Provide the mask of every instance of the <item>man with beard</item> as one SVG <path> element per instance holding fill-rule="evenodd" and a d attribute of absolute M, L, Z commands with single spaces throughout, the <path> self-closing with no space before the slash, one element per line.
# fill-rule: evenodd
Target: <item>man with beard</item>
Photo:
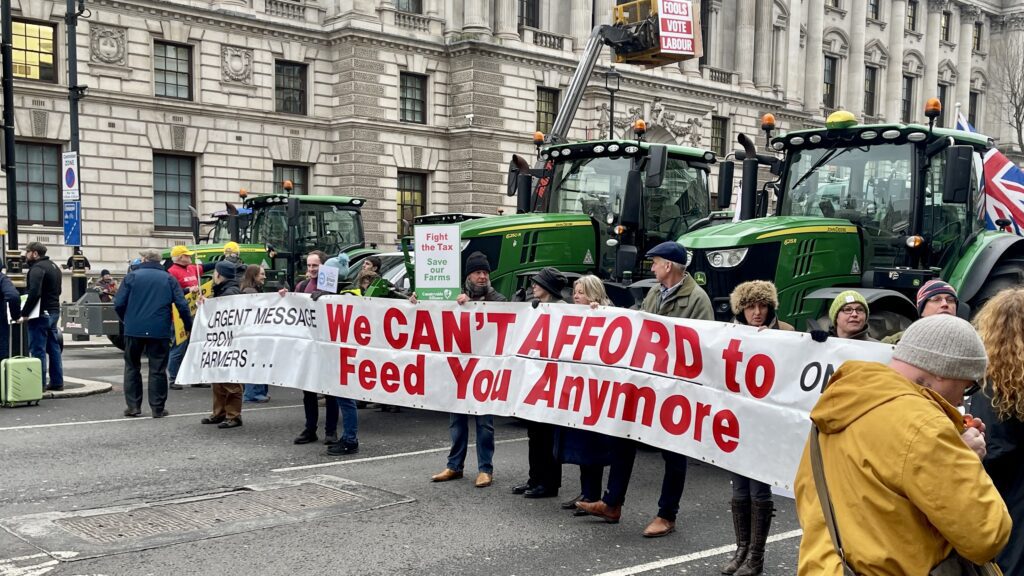
<path fill-rule="evenodd" d="M 506 298 L 491 287 L 489 276 L 491 268 L 485 255 L 479 252 L 473 252 L 467 259 L 465 269 L 467 274 L 462 294 L 457 297 L 457 303 L 461 305 L 469 301 L 496 302 L 505 302 Z M 468 415 L 452 413 L 450 417 L 450 424 L 449 428 L 452 442 L 446 469 L 432 477 L 433 482 L 442 482 L 463 478 L 463 467 L 468 448 L 469 433 L 468 424 Z M 476 422 L 478 470 L 475 486 L 480 488 L 490 486 L 493 480 L 494 428 L 492 415 L 476 415 Z"/>
<path fill-rule="evenodd" d="M 59 267 L 46 255 L 47 247 L 39 242 L 29 242 L 25 250 L 25 260 L 30 266 L 27 276 L 28 293 L 22 308 L 23 315 L 19 321 L 27 323 L 27 330 L 30 355 L 40 359 L 42 367 L 42 381 L 45 388 L 52 391 L 63 391 L 63 372 L 60 335 L 58 327 L 62 278 Z M 26 318 L 38 305 L 39 315 L 31 320 Z M 47 385 L 47 376 L 49 372 L 49 385 Z"/>

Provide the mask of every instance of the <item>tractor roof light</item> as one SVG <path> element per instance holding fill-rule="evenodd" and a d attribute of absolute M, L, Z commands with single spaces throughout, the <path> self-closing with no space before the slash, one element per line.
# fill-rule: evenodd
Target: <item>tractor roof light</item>
<path fill-rule="evenodd" d="M 284 180 L 282 185 L 284 190 L 288 193 L 292 191 L 294 187 L 293 182 L 289 179 L 285 179 L 287 180 Z"/>
<path fill-rule="evenodd" d="M 826 127 L 829 129 L 845 129 L 857 125 L 857 121 L 855 117 L 851 112 L 844 110 L 837 110 L 828 116 L 826 120 Z"/>
<path fill-rule="evenodd" d="M 927 139 L 927 133 L 918 131 L 914 131 L 907 135 L 907 140 L 913 142 L 918 143 L 916 142 L 921 142 Z"/>
<path fill-rule="evenodd" d="M 776 129 L 776 119 L 774 115 L 770 113 L 767 113 L 762 116 L 761 121 L 761 128 L 763 131 L 770 132 Z"/>
<path fill-rule="evenodd" d="M 907 237 L 906 242 L 906 246 L 911 249 L 919 248 L 924 245 L 924 241 L 923 237 L 915 235 Z"/>
<path fill-rule="evenodd" d="M 860 133 L 861 139 L 870 141 L 878 137 L 878 132 L 873 130 L 866 130 Z"/>
<path fill-rule="evenodd" d="M 633 128 L 634 132 L 640 140 L 646 132 L 647 128 L 646 122 L 642 119 L 636 119 L 633 124 Z"/>
<path fill-rule="evenodd" d="M 800 146 L 804 144 L 805 143 L 805 139 L 801 136 L 794 136 L 789 140 L 790 145 L 795 146 Z"/>
<path fill-rule="evenodd" d="M 780 141 L 777 141 L 772 144 L 772 148 L 777 151 L 779 151 L 783 150 L 785 146 L 784 142 Z"/>
<path fill-rule="evenodd" d="M 244 201 L 247 197 L 248 195 L 248 191 L 246 188 L 242 187 L 241 189 L 240 187 L 238 194 L 240 198 Z"/>
<path fill-rule="evenodd" d="M 899 130 L 892 129 L 882 132 L 882 138 L 886 140 L 893 140 L 899 138 L 901 134 Z"/>
<path fill-rule="evenodd" d="M 616 225 L 614 229 L 614 233 L 619 236 L 623 235 L 626 231 L 626 230 L 625 226 L 620 225 Z"/>
<path fill-rule="evenodd" d="M 924 109 L 925 116 L 930 119 L 934 119 L 940 116 L 942 112 L 942 103 L 938 98 L 932 97 L 926 101 Z"/>
<path fill-rule="evenodd" d="M 533 142 L 535 146 L 539 146 L 543 145 L 545 139 L 545 135 L 540 131 L 536 131 L 533 136 Z"/>

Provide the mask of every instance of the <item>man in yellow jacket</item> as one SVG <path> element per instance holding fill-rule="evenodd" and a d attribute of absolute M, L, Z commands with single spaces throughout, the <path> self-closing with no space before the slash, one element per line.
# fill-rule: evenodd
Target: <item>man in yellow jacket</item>
<path fill-rule="evenodd" d="M 888 365 L 848 360 L 838 369 L 810 415 L 818 428 L 825 479 L 835 512 L 836 525 L 848 564 L 860 575 L 925 575 L 955 549 L 962 557 L 979 564 L 992 560 L 1008 541 L 1011 523 L 1007 508 L 980 462 L 984 452 L 983 426 L 965 428 L 965 419 L 956 408 L 986 374 L 987 358 L 983 344 L 969 323 L 952 315 L 936 315 L 915 322 L 903 335 Z M 804 533 L 800 548 L 799 576 L 843 575 L 841 562 L 828 531 L 813 476 L 808 442 L 796 478 L 797 511 Z"/>

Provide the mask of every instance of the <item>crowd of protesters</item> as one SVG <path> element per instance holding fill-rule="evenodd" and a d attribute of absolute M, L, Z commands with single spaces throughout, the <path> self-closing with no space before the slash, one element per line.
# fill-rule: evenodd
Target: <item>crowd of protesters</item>
<path fill-rule="evenodd" d="M 803 532 L 799 562 L 799 574 L 961 574 L 960 568 L 996 562 L 1006 575 L 1024 572 L 1024 287 L 1007 288 L 984 304 L 972 325 L 957 316 L 960 301 L 954 288 L 942 280 L 930 280 L 917 291 L 916 306 L 921 319 L 881 341 L 894 349 L 889 364 L 848 360 L 835 372 L 810 416 L 813 424 L 795 482 L 797 512 Z M 175 337 L 172 307 L 188 332 L 193 321 L 185 295 L 202 300 L 202 274 L 212 271 L 212 298 L 262 292 L 267 278 L 263 267 L 241 263 L 238 244 L 228 243 L 223 258 L 207 265 L 195 264 L 187 247 L 174 247 L 166 271 L 158 252 L 147 249 L 120 285 L 104 269 L 96 289 L 114 305 L 125 326 L 125 417 L 140 417 L 143 398 L 141 357 L 149 360 L 148 401 L 154 418 L 166 416 L 167 389 L 181 388 L 174 382 L 189 342 Z M 634 440 L 528 421 L 528 477 L 510 490 L 527 498 L 552 498 L 560 494 L 563 464 L 579 466 L 579 492 L 559 505 L 577 516 L 592 516 L 614 524 L 619 522 L 638 447 Z M 59 314 L 60 272 L 38 242 L 25 249 L 29 264 L 27 299 L 23 307 L 9 279 L 0 274 L 3 316 L 22 321 L 27 310 L 39 304 L 40 315 L 28 321 L 31 353 L 41 359 L 52 390 L 63 386 L 56 323 Z M 762 574 L 774 508 L 772 486 L 733 472 L 729 500 L 737 548 L 720 573 L 746 576 Z M 641 311 L 673 318 L 713 320 L 710 298 L 686 270 L 687 253 L 679 243 L 665 242 L 647 252 L 655 282 L 640 305 Z M 359 453 L 357 402 L 303 391 L 305 422 L 295 444 L 318 442 L 320 402 L 325 406 L 324 437 L 328 456 L 343 456 Z M 612 305 L 601 279 L 587 274 L 570 283 L 564 274 L 549 266 L 532 275 L 526 296 L 535 304 Z M 755 280 L 740 283 L 729 297 L 734 323 L 765 330 L 795 330 L 779 314 L 779 297 L 771 281 Z M 870 301 L 855 289 L 841 291 L 828 306 L 829 327 L 810 330 L 816 342 L 836 338 L 871 342 Z M 674 533 L 685 485 L 688 458 L 663 449 L 664 470 L 656 513 L 641 534 L 648 538 Z M 213 409 L 201 422 L 228 429 L 242 426 L 242 401 L 269 401 L 267 385 L 212 384 Z M 483 253 L 467 256 L 463 289 L 456 303 L 506 301 L 490 284 L 491 264 Z M 434 483 L 463 479 L 470 434 L 469 415 L 449 415 L 451 446 L 444 469 L 430 478 Z M 494 483 L 495 428 L 492 415 L 475 415 L 477 487 L 486 488 Z M 317 286 L 319 268 L 334 267 L 342 278 L 349 271 L 349 258 L 313 251 L 306 256 L 306 276 L 293 289 L 317 299 L 327 294 Z M 352 286 L 338 294 L 362 294 L 380 284 L 380 258 L 365 258 Z"/>

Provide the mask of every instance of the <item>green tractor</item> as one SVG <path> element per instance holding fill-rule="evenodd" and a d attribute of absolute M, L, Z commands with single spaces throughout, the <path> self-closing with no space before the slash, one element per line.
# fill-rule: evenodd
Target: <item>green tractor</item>
<path fill-rule="evenodd" d="M 746 156 L 739 222 L 687 233 L 681 240 L 689 252 L 689 272 L 710 293 L 717 320 L 730 320 L 729 295 L 740 282 L 756 279 L 772 280 L 778 288 L 780 303 L 779 316 L 802 329 L 810 321 L 820 326 L 832 299 L 842 290 L 853 288 L 863 293 L 871 307 L 869 326 L 872 336 L 881 337 L 903 329 L 918 316 L 913 299 L 919 287 L 930 278 L 943 278 L 959 291 L 958 314 L 968 319 L 997 291 L 1024 281 L 1024 238 L 985 229 L 984 155 L 994 141 L 979 134 L 914 124 L 858 125 L 851 113 L 839 111 L 829 117 L 825 128 L 796 131 L 770 139 L 772 149 L 783 154 L 782 159 L 769 155 Z M 757 164 L 766 165 L 780 178 L 756 190 Z M 729 194 L 732 169 L 725 170 L 719 194 Z M 937 117 L 935 102 L 928 117 Z"/>

